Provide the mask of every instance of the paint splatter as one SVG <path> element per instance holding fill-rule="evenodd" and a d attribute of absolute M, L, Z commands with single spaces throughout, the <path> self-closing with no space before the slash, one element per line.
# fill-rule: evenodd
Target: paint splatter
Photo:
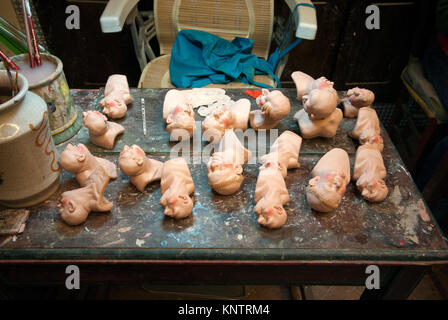
<path fill-rule="evenodd" d="M 136 244 L 138 247 L 142 247 L 142 246 L 145 242 L 145 240 L 141 239 L 136 239 Z"/>
<path fill-rule="evenodd" d="M 132 229 L 130 228 L 132 227 L 125 227 L 118 229 L 118 232 L 123 233 L 127 232 Z"/>

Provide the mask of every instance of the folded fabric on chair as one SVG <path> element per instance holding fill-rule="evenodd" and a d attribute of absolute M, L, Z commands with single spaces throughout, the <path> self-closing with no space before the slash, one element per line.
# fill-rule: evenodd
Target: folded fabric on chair
<path fill-rule="evenodd" d="M 268 85 L 254 81 L 254 74 L 266 74 L 271 75 L 280 87 L 280 82 L 273 72 L 272 68 L 266 60 L 259 58 L 251 53 L 253 46 L 253 40 L 247 38 L 237 37 L 231 42 L 209 33 L 197 30 L 183 30 L 178 33 L 172 49 L 170 65 L 169 69 L 171 81 L 176 87 L 183 88 L 195 88 L 202 87 L 211 83 L 225 84 L 234 81 L 256 85 L 261 87 L 272 88 Z"/>

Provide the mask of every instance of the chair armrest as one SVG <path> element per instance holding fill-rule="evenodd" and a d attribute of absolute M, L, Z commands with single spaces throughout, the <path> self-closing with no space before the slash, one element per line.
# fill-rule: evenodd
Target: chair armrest
<path fill-rule="evenodd" d="M 103 33 L 107 33 L 120 32 L 128 16 L 132 10 L 137 4 L 140 0 L 109 0 L 100 18 L 101 29 Z"/>
<path fill-rule="evenodd" d="M 299 6 L 294 17 L 297 27 L 296 34 L 295 34 L 297 38 L 301 38 L 310 40 L 314 40 L 316 36 L 317 28 L 317 24 L 316 11 L 314 8 L 306 6 Z M 312 4 L 311 0 L 285 0 L 291 11 L 293 11 L 297 4 L 304 3 Z"/>

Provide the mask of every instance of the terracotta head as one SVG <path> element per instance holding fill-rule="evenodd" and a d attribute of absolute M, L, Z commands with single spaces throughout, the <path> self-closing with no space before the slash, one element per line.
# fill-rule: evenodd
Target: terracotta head
<path fill-rule="evenodd" d="M 138 146 L 134 144 L 130 147 L 125 145 L 123 150 L 119 156 L 118 162 L 120 169 L 125 175 L 132 176 L 136 175 L 140 173 L 144 163 L 146 159 L 146 155 L 144 151 Z"/>
<path fill-rule="evenodd" d="M 387 197 L 388 191 L 388 189 L 383 179 L 376 179 L 372 181 L 371 181 L 364 187 L 359 186 L 357 182 L 357 186 L 361 193 L 363 197 L 367 200 L 371 202 L 378 202 L 383 200 Z"/>
<path fill-rule="evenodd" d="M 286 222 L 287 218 L 287 214 L 282 206 L 270 206 L 262 209 L 258 219 L 258 223 L 261 225 L 265 226 L 265 227 L 273 229 L 282 227 Z"/>
<path fill-rule="evenodd" d="M 73 194 L 74 190 L 63 193 L 61 200 L 59 205 L 58 203 L 58 209 L 62 219 L 66 222 L 71 225 L 76 225 L 84 222 L 87 218 L 90 211 L 88 210 L 87 206 L 83 206 L 81 200 Z"/>
<path fill-rule="evenodd" d="M 308 95 L 304 95 L 302 99 L 303 106 L 305 111 L 309 114 L 311 119 L 322 119 L 328 117 L 335 109 L 337 105 L 338 100 L 337 93 L 334 89 L 330 88 L 327 88 L 319 90 L 317 89 L 311 91 Z"/>
<path fill-rule="evenodd" d="M 207 167 L 209 183 L 213 190 L 214 190 L 220 194 L 229 195 L 235 192 L 239 189 L 244 178 L 242 174 L 243 170 L 241 164 L 227 163 L 223 160 L 223 156 L 222 152 L 217 152 L 212 155 L 212 157 L 208 164 L 207 162 Z"/>
<path fill-rule="evenodd" d="M 362 89 L 358 87 L 353 88 L 347 91 L 347 96 L 349 100 L 352 105 L 358 108 L 370 106 L 373 102 L 375 98 L 374 93 L 371 91 L 367 89 Z"/>
<path fill-rule="evenodd" d="M 168 115 L 166 121 L 167 125 L 166 130 L 173 136 L 178 134 L 182 136 L 186 132 L 191 137 L 193 134 L 195 126 L 195 114 L 191 107 L 187 104 L 181 104 L 176 107 L 173 112 Z"/>
<path fill-rule="evenodd" d="M 171 196 L 167 197 L 165 203 L 161 204 L 165 206 L 164 214 L 171 217 L 176 218 L 182 218 L 186 217 L 192 213 L 193 207 L 193 200 L 186 194 L 177 194 L 179 195 Z"/>
<path fill-rule="evenodd" d="M 290 101 L 282 92 L 278 90 L 274 90 L 270 92 L 266 89 L 262 89 L 262 94 L 256 99 L 256 103 L 262 111 L 263 115 L 273 120 L 280 120 L 288 114 L 290 110 Z"/>
<path fill-rule="evenodd" d="M 216 135 L 223 136 L 225 133 L 226 129 L 231 128 L 232 124 L 234 120 L 233 115 L 227 107 L 222 107 L 216 109 L 208 116 L 203 120 L 202 125 L 202 130 L 204 133 L 208 131 L 208 133 L 212 138 L 209 140 L 213 141 L 213 137 Z"/>
<path fill-rule="evenodd" d="M 321 176 L 316 176 L 309 181 L 306 191 L 307 199 L 308 202 L 313 209 L 323 212 L 329 212 L 336 209 L 346 190 L 346 178 L 344 173 L 334 171 Z"/>
<path fill-rule="evenodd" d="M 65 150 L 61 153 L 59 161 L 61 165 L 66 171 L 73 172 L 78 172 L 82 169 L 85 162 L 86 158 L 90 152 L 88 150 L 83 144 L 78 144 L 76 147 L 71 144 L 68 144 Z"/>
<path fill-rule="evenodd" d="M 97 111 L 87 110 L 89 111 L 82 112 L 83 118 L 83 124 L 88 128 L 91 133 L 98 135 L 104 133 L 104 132 L 107 128 L 107 119 L 104 115 Z"/>

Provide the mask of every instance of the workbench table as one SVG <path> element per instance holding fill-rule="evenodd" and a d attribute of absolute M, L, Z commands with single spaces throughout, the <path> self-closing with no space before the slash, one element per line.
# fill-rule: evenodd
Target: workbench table
<path fill-rule="evenodd" d="M 404 298 L 409 295 L 427 268 L 433 264 L 448 263 L 448 247 L 441 232 L 384 129 L 382 133 L 385 146 L 383 156 L 388 174 L 385 180 L 390 192 L 385 201 L 374 205 L 364 201 L 353 182 L 348 185 L 346 193 L 338 209 L 330 213 L 319 213 L 311 210 L 306 201 L 305 190 L 312 168 L 325 153 L 335 147 L 344 148 L 348 153 L 353 167 L 357 143 L 346 134 L 354 127 L 356 120 L 344 118 L 334 138 L 303 140 L 299 158 L 301 165 L 299 169 L 289 170 L 285 180 L 292 200 L 284 206 L 288 216 L 287 224 L 278 230 L 268 230 L 258 225 L 253 200 L 259 164 L 249 164 L 244 167 L 244 180 L 241 190 L 231 196 L 219 196 L 208 185 L 205 163 L 189 165 L 196 188 L 193 216 L 182 220 L 175 220 L 164 216 L 159 200 L 161 196 L 159 182 L 151 183 L 142 194 L 129 182 L 129 178 L 119 171 L 118 179 L 110 182 L 105 195 L 115 205 L 110 213 L 91 213 L 87 221 L 79 226 L 69 226 L 61 220 L 56 206 L 62 192 L 79 187 L 71 173 L 61 171 L 61 187 L 50 199 L 32 208 L 23 233 L 14 237 L 0 237 L 0 273 L 5 281 L 13 282 L 49 280 L 65 282 L 65 266 L 72 263 L 80 266 L 83 281 L 148 281 L 156 283 L 190 283 L 313 284 L 364 285 L 367 275 L 365 271 L 367 265 L 379 265 L 381 272 L 381 290 L 365 290 L 362 298 Z M 125 134 L 119 137 L 113 150 L 105 150 L 90 143 L 87 130 L 84 126 L 75 137 L 56 147 L 61 152 L 68 143 L 83 143 L 96 155 L 110 160 L 117 164 L 118 156 L 124 145 L 139 144 L 151 158 L 166 160 L 176 142 L 170 142 L 162 118 L 162 107 L 166 89 L 131 89 L 134 100 L 125 118 L 117 121 L 126 128 Z M 103 95 L 102 90 L 71 90 L 73 100 L 83 110 L 100 110 L 99 102 Z M 278 126 L 280 135 L 285 129 L 300 133 L 293 115 L 302 107 L 296 96 L 296 89 L 281 89 L 291 102 L 291 112 Z M 226 92 L 232 99 L 249 98 L 253 109 L 257 108 L 254 99 L 246 95 L 243 89 L 233 89 Z M 147 136 L 143 135 L 140 98 L 145 97 Z M 196 140 L 196 145 L 191 144 L 190 154 L 193 158 L 199 156 L 205 141 Z M 204 119 L 197 114 L 196 120 Z"/>

